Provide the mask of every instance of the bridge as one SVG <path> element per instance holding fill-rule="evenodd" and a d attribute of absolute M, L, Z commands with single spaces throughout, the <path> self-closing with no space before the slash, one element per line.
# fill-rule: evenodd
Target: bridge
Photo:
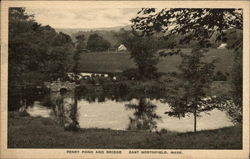
<path fill-rule="evenodd" d="M 60 81 L 54 81 L 52 82 L 46 82 L 44 83 L 47 88 L 48 88 L 53 92 L 58 92 L 63 88 L 69 90 L 67 91 L 71 91 L 75 89 L 77 85 L 76 84 L 75 82 L 71 82 L 67 81 L 64 82 Z"/>

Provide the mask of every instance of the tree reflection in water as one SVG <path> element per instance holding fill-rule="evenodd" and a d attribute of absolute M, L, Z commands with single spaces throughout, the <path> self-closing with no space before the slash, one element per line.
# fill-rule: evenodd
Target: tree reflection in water
<path fill-rule="evenodd" d="M 62 108 L 63 115 L 59 116 L 57 115 L 58 119 L 62 121 L 63 121 L 63 125 L 66 131 L 67 130 L 76 129 L 79 127 L 78 120 L 78 115 L 77 108 L 78 100 L 85 100 L 89 102 L 90 103 L 101 103 L 107 101 L 105 100 L 110 100 L 118 102 L 125 102 L 132 101 L 132 100 L 135 95 L 133 94 L 122 95 L 108 92 L 102 93 L 104 92 L 81 92 L 81 90 L 77 90 L 74 94 L 68 92 L 64 97 L 63 96 L 65 102 L 64 105 L 63 110 Z M 149 99 L 143 95 L 137 94 L 138 99 L 138 103 L 130 103 L 125 105 L 126 109 L 128 110 L 132 110 L 134 111 L 133 116 L 129 116 L 129 122 L 130 122 L 128 127 L 127 130 L 146 130 L 153 131 L 157 129 L 157 120 L 159 120 L 162 118 L 160 116 L 156 114 L 155 109 L 156 111 L 157 106 L 151 103 Z M 63 97 L 58 96 L 60 97 L 59 99 Z M 60 107 L 57 106 L 59 109 Z"/>
<path fill-rule="evenodd" d="M 54 110 L 54 113 L 57 119 L 57 120 L 62 127 L 64 127 L 64 130 L 73 131 L 78 131 L 80 128 L 78 120 L 78 111 L 77 105 L 78 107 L 78 102 L 76 92 L 75 92 L 71 94 L 65 90 L 61 89 L 60 92 L 59 96 L 56 99 L 56 105 L 53 110 Z"/>
<path fill-rule="evenodd" d="M 134 110 L 134 114 L 133 112 L 134 117 L 129 117 L 130 121 L 129 125 L 127 129 L 128 130 L 146 130 L 153 131 L 157 129 L 157 120 L 159 120 L 162 118 L 156 114 L 155 111 L 157 106 L 153 104 L 145 98 L 140 98 L 138 104 L 131 103 L 125 105 L 126 109 L 129 109 Z"/>

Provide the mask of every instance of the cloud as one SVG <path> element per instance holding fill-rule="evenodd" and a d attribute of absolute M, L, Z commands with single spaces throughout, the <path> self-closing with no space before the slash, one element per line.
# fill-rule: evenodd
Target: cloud
<path fill-rule="evenodd" d="M 111 27 L 125 25 L 129 25 L 130 23 L 130 19 L 135 16 L 137 12 L 140 9 L 134 8 L 27 8 L 26 11 L 30 14 L 34 14 L 35 16 L 36 21 L 44 25 L 49 25 L 55 28 L 90 28 Z"/>

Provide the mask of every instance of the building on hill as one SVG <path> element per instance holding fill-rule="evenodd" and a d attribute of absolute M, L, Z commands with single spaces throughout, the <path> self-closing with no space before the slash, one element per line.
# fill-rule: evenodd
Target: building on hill
<path fill-rule="evenodd" d="M 120 51 L 127 51 L 127 49 L 122 43 L 118 48 L 117 50 Z"/>
<path fill-rule="evenodd" d="M 81 49 L 81 52 L 85 53 L 89 53 L 91 51 L 87 49 Z"/>
<path fill-rule="evenodd" d="M 222 45 L 221 43 L 219 47 L 216 48 L 221 49 L 226 49 L 227 45 L 227 43 L 222 43 Z"/>

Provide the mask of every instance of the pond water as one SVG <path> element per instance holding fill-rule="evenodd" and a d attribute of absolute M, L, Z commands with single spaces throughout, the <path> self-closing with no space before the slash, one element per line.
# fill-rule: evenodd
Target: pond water
<path fill-rule="evenodd" d="M 159 130 L 164 129 L 181 132 L 193 131 L 194 120 L 192 114 L 183 118 L 171 117 L 164 113 L 170 110 L 168 104 L 160 102 L 160 100 L 151 100 L 147 98 L 143 98 L 126 100 L 111 99 L 106 97 L 100 98 L 90 97 L 92 98 L 79 98 L 76 100 L 73 95 L 69 95 L 64 98 L 66 107 L 68 106 L 72 106 L 76 103 L 75 115 L 79 124 L 81 128 L 109 128 L 115 130 Z M 202 116 L 197 118 L 197 130 L 215 129 L 219 128 L 234 125 L 230 121 L 225 112 L 216 109 L 209 112 L 209 114 L 203 113 L 199 114 Z M 48 118 L 55 118 L 55 109 L 46 106 L 37 101 L 31 106 L 27 108 L 27 112 L 33 117 L 40 116 Z M 51 99 L 54 100 L 58 97 L 58 92 L 50 95 Z M 73 110 L 71 109 L 64 109 L 67 110 Z"/>

